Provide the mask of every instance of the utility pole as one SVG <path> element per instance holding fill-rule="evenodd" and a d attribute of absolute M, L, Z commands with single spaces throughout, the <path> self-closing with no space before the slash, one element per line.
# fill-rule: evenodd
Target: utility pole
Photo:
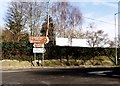
<path fill-rule="evenodd" d="M 51 0 L 48 0 L 47 5 L 47 21 L 48 19 L 47 26 L 46 37 L 48 36 L 49 26 L 49 1 Z M 44 53 L 42 53 L 42 65 L 44 68 Z M 43 48 L 44 48 L 44 47 L 43 46 Z"/>
<path fill-rule="evenodd" d="M 48 21 L 47 26 L 46 37 L 48 36 L 49 26 L 49 1 L 51 0 L 48 0 L 47 4 L 48 2 L 47 7 L 47 13 L 48 11 L 47 16 Z"/>
<path fill-rule="evenodd" d="M 117 66 L 118 62 L 117 51 L 118 44 L 117 43 L 117 34 L 116 30 L 117 32 L 116 23 L 116 15 L 120 13 L 120 12 L 116 13 L 114 14 L 115 26 L 115 61 Z"/>

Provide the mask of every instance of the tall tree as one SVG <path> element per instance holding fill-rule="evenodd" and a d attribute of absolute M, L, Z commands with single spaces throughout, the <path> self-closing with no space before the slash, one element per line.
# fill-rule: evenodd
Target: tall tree
<path fill-rule="evenodd" d="M 70 4 L 67 2 L 56 2 L 53 6 L 53 11 L 52 9 L 53 13 L 53 17 L 54 15 L 56 20 L 54 20 L 58 22 L 56 22 L 58 30 L 61 29 L 65 30 L 64 31 L 63 33 L 65 37 L 65 31 L 67 27 L 66 21 L 67 23 L 67 18 L 69 10 Z M 58 26 L 59 26 L 59 27 L 58 28 Z"/>
<path fill-rule="evenodd" d="M 39 34 L 40 31 L 40 28 L 42 23 L 44 20 L 43 21 L 45 14 L 46 16 L 46 10 L 47 12 L 46 7 L 46 3 L 44 2 L 36 2 L 36 0 L 31 1 L 33 2 L 27 2 L 25 6 L 24 5 L 25 13 L 25 17 L 27 18 L 27 22 L 26 23 L 27 29 L 31 30 L 30 31 L 30 35 L 33 36 L 40 36 L 40 32 Z"/>
<path fill-rule="evenodd" d="M 6 20 L 5 18 L 7 28 L 14 33 L 12 33 L 14 36 L 14 41 L 18 41 L 19 43 L 21 31 L 23 30 L 25 26 L 25 22 L 26 22 L 23 13 L 24 15 L 23 7 L 24 3 L 22 2 L 11 2 L 9 7 L 7 11 Z"/>
<path fill-rule="evenodd" d="M 82 19 L 82 15 L 80 11 L 80 9 L 78 9 L 78 8 L 71 5 L 70 4 L 69 2 L 55 2 L 57 3 L 53 3 L 52 9 L 53 17 L 56 22 L 55 21 L 56 25 L 55 23 L 56 27 L 55 25 L 56 31 L 57 33 L 63 37 L 66 37 L 66 32 L 69 30 L 67 29 L 71 30 L 73 30 L 69 32 L 71 32 L 77 27 L 80 27 L 81 25 Z M 70 33 L 69 35 L 71 36 L 73 34 Z"/>
<path fill-rule="evenodd" d="M 20 33 L 24 31 L 26 30 L 28 31 L 26 32 L 30 32 L 31 37 L 32 36 L 40 36 L 40 28 L 47 10 L 45 10 L 46 8 L 46 3 L 42 2 L 36 2 L 36 0 L 34 0 L 31 2 L 23 2 L 19 0 L 15 1 L 17 2 L 10 2 L 10 5 L 7 12 L 6 18 L 5 22 L 6 20 L 6 24 L 7 28 L 8 29 L 14 33 L 11 34 L 15 36 L 13 36 L 14 38 L 14 40 L 19 41 L 22 37 L 20 36 L 24 34 Z"/>

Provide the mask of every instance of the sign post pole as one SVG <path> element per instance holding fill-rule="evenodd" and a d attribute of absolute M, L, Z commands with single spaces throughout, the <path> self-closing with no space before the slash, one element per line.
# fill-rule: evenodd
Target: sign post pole
<path fill-rule="evenodd" d="M 44 53 L 42 53 L 42 67 L 44 67 Z"/>
<path fill-rule="evenodd" d="M 35 63 L 36 65 L 36 53 L 34 53 L 34 64 L 36 67 Z"/>
<path fill-rule="evenodd" d="M 44 44 L 45 44 L 49 42 L 49 38 L 45 36 L 37 37 L 31 37 L 33 36 L 29 37 L 29 39 L 30 43 L 34 43 L 33 46 L 34 47 L 33 50 L 34 56 L 34 60 L 36 60 L 36 53 L 42 53 L 42 67 L 44 67 L 44 54 L 46 50 L 45 51 Z"/>

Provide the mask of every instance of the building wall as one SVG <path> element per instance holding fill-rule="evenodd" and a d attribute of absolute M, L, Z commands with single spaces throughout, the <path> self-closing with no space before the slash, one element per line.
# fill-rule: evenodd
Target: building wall
<path fill-rule="evenodd" d="M 59 46 L 67 46 L 80 47 L 90 47 L 88 44 L 87 39 L 80 39 L 72 38 L 72 41 L 70 46 L 69 39 L 68 38 L 64 38 L 60 37 L 62 38 L 58 37 L 60 38 L 56 37 L 56 45 Z M 102 47 L 109 47 L 109 45 L 105 45 Z"/>

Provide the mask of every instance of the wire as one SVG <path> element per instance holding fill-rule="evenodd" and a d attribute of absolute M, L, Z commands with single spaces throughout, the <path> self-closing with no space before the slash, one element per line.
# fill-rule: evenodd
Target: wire
<path fill-rule="evenodd" d="M 109 24 L 112 25 L 116 25 L 120 26 L 119 24 L 115 24 L 108 22 L 104 21 L 91 18 L 83 16 L 84 18 L 96 21 Z"/>

